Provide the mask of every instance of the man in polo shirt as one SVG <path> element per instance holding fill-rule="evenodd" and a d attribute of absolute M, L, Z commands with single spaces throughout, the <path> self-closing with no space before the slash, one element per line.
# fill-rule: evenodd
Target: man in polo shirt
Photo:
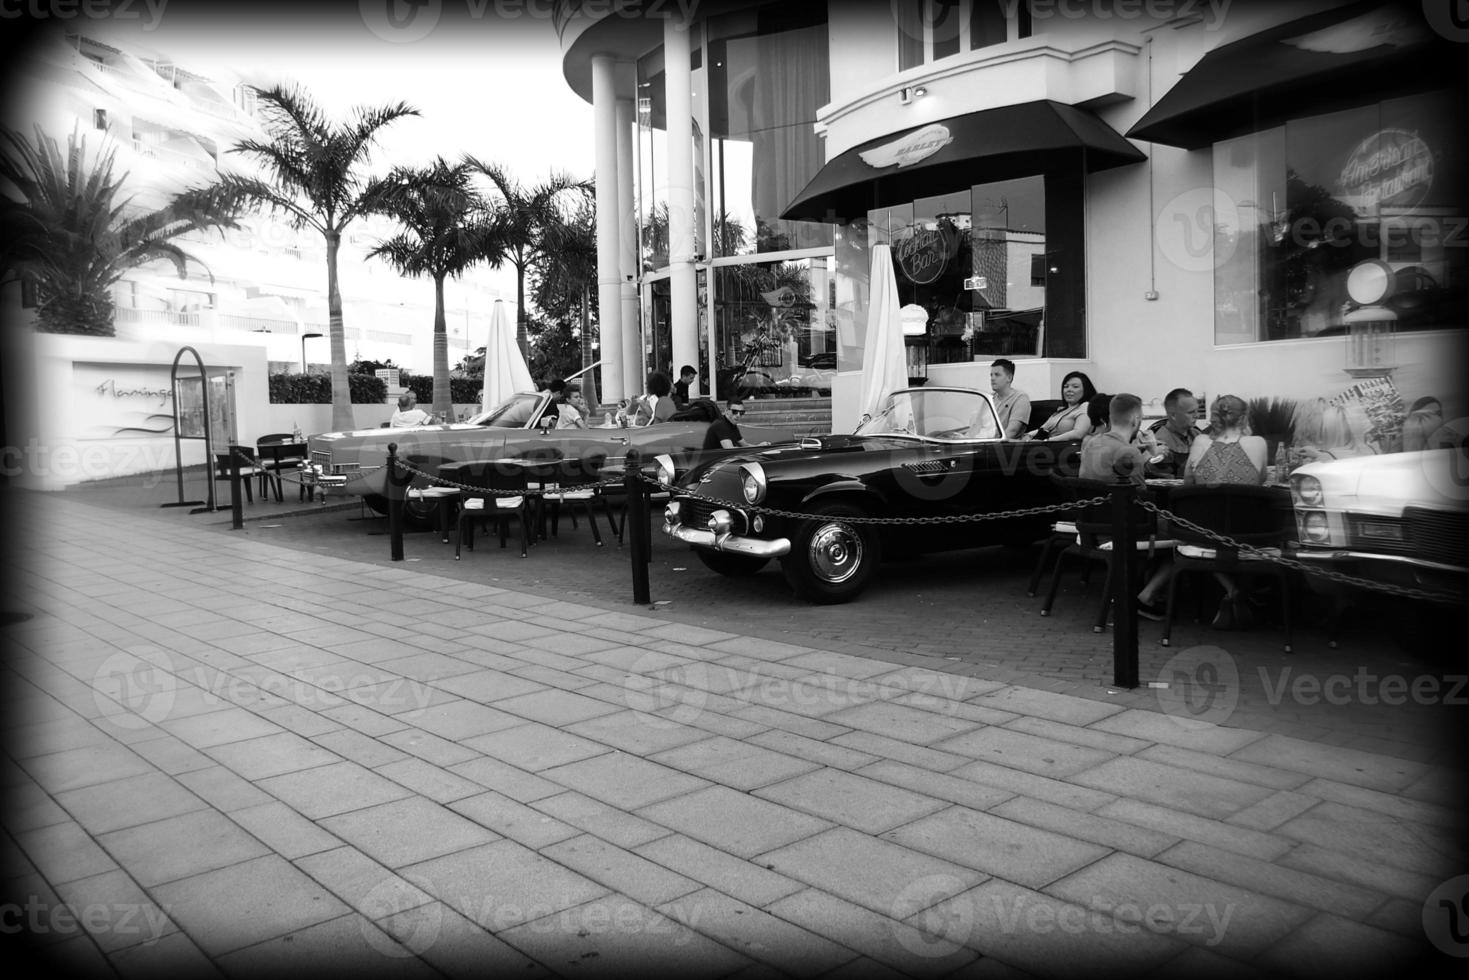
<path fill-rule="evenodd" d="M 1182 478 L 1192 444 L 1201 434 L 1194 424 L 1194 416 L 1199 404 L 1192 392 L 1184 388 L 1174 388 L 1164 398 L 1165 418 L 1152 424 L 1149 429 L 1153 434 L 1161 450 L 1167 454 L 1167 458 L 1156 464 L 1150 464 L 1149 475 L 1164 477 Z"/>
<path fill-rule="evenodd" d="M 743 416 L 745 409 L 742 398 L 738 394 L 727 397 L 725 410 L 720 417 L 709 426 L 702 448 L 706 450 L 723 448 L 728 449 L 746 446 L 738 425 L 738 419 Z"/>
<path fill-rule="evenodd" d="M 992 400 L 1004 438 L 1011 439 L 1018 438 L 1027 426 L 1031 410 L 1029 395 L 1012 387 L 1015 370 L 1014 362 L 1005 358 L 1000 358 L 993 362 L 990 371 L 990 379 L 993 391 Z"/>

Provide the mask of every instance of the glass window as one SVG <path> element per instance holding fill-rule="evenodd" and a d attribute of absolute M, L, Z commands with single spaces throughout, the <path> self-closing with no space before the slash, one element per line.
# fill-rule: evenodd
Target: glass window
<path fill-rule="evenodd" d="M 1464 127 L 1449 93 L 1430 93 L 1314 116 L 1216 144 L 1213 153 L 1215 181 L 1220 190 L 1214 224 L 1215 340 L 1222 344 L 1343 334 L 1364 308 L 1382 310 L 1381 319 L 1406 330 L 1463 324 L 1469 311 L 1469 236 L 1465 233 Z M 1387 295 L 1350 294 L 1347 281 L 1354 268 L 1381 267 Z"/>
<path fill-rule="evenodd" d="M 891 6 L 897 30 L 898 66 L 900 71 L 966 52 L 1005 42 L 1009 37 L 1009 20 L 1012 13 L 1021 25 L 1018 37 L 1029 37 L 1030 12 L 1026 3 L 1003 0 L 892 0 Z"/>
<path fill-rule="evenodd" d="M 715 266 L 711 271 L 715 278 L 714 314 L 720 394 L 740 387 L 756 389 L 794 387 L 829 389 L 836 366 L 837 328 L 831 305 L 831 258 Z"/>

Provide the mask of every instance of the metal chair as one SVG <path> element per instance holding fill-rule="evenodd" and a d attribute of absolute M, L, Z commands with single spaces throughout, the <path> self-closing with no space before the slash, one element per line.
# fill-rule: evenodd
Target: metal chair
<path fill-rule="evenodd" d="M 253 504 L 252 481 L 263 476 L 264 471 L 256 461 L 238 460 L 240 476 L 240 483 L 245 493 L 247 501 Z M 234 464 L 230 450 L 213 452 L 213 470 L 212 477 L 214 481 L 228 483 L 231 478 L 231 469 Z"/>
<path fill-rule="evenodd" d="M 527 557 L 530 538 L 531 493 L 528 486 L 528 471 L 523 462 L 516 460 L 494 460 L 442 464 L 437 473 L 442 478 L 473 489 L 462 489 L 455 533 L 455 560 L 461 560 L 461 545 L 473 550 L 473 522 L 493 520 L 498 522 L 501 549 L 506 546 L 509 521 L 517 517 L 521 526 L 521 558 Z"/>
<path fill-rule="evenodd" d="M 296 470 L 305 457 L 305 443 L 297 441 L 293 432 L 271 433 L 258 438 L 256 445 L 256 457 L 261 470 L 259 475 L 262 498 L 266 497 L 269 490 L 273 489 L 277 502 L 283 502 L 283 482 L 280 474 L 286 470 Z M 298 482 L 298 499 L 306 499 L 306 485 Z"/>
<path fill-rule="evenodd" d="M 598 452 L 582 457 L 570 457 L 532 462 L 528 466 L 529 489 L 534 492 L 537 509 L 536 525 L 541 539 L 545 538 L 545 527 L 548 509 L 552 538 L 557 536 L 561 506 L 567 504 L 574 528 L 576 524 L 576 510 L 579 505 L 587 517 L 596 546 L 602 547 L 603 543 L 593 510 L 593 502 L 599 502 L 610 529 L 615 532 L 617 527 L 607 503 L 597 488 L 607 454 Z"/>
<path fill-rule="evenodd" d="M 1056 557 L 1046 598 L 1040 614 L 1048 617 L 1054 604 L 1066 560 L 1071 557 L 1079 557 L 1087 561 L 1105 562 L 1107 569 L 1101 601 L 1093 631 L 1099 633 L 1105 629 L 1112 603 L 1113 579 L 1115 564 L 1111 536 L 1113 532 L 1112 505 L 1110 501 L 1082 506 L 1079 502 L 1099 496 L 1110 497 L 1115 484 L 1072 477 L 1052 477 L 1072 499 L 1078 503 L 1075 520 L 1077 532 L 1075 540 L 1061 550 Z M 1156 522 L 1150 512 L 1134 506 L 1129 515 L 1135 549 L 1151 557 L 1156 551 L 1172 549 L 1174 542 L 1170 539 L 1159 539 Z M 1141 575 L 1143 563 L 1135 563 L 1136 571 Z M 1141 583 L 1133 583 L 1128 591 L 1134 592 Z"/>
<path fill-rule="evenodd" d="M 1274 488 L 1241 484 L 1225 484 L 1217 486 L 1180 487 L 1172 491 L 1167 509 L 1177 516 L 1242 544 L 1277 553 L 1290 533 L 1281 518 L 1282 491 Z M 1237 548 L 1228 547 L 1179 525 L 1172 528 L 1171 533 L 1179 543 L 1175 555 L 1175 576 L 1170 580 L 1161 644 L 1169 646 L 1175 611 L 1175 597 L 1178 580 L 1184 574 L 1206 572 L 1240 576 L 1270 575 L 1281 580 L 1281 603 L 1286 653 L 1293 652 L 1290 613 L 1290 569 L 1264 558 L 1241 554 Z"/>

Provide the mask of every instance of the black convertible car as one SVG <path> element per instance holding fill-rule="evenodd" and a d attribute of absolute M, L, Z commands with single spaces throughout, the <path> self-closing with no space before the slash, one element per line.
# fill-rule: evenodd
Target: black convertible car
<path fill-rule="evenodd" d="M 876 416 L 867 420 L 853 434 L 806 438 L 796 445 L 746 450 L 691 469 L 678 482 L 664 519 L 664 533 L 690 544 L 706 566 L 730 577 L 755 573 L 776 557 L 797 594 L 825 605 L 852 600 L 868 585 L 884 555 L 909 555 L 994 544 L 1027 545 L 1046 534 L 1051 517 L 1045 515 L 948 523 L 924 521 L 929 518 L 997 512 L 1058 502 L 1061 494 L 1051 474 L 1076 474 L 1076 444 L 1003 440 L 990 398 L 977 390 L 958 388 L 913 388 L 892 393 Z M 863 523 L 862 518 L 914 518 L 914 523 Z M 665 482 L 672 481 L 673 463 L 665 458 Z"/>

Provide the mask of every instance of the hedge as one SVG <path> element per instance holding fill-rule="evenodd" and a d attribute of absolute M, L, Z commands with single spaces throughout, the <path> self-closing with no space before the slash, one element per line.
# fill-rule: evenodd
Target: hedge
<path fill-rule="evenodd" d="M 479 403 L 483 390 L 483 382 L 482 378 L 450 377 L 451 401 L 456 404 Z M 420 405 L 430 405 L 433 400 L 433 377 L 429 375 L 418 375 L 400 374 L 400 384 L 414 393 Z"/>
<path fill-rule="evenodd" d="M 269 394 L 271 404 L 330 404 L 332 391 L 330 374 L 274 374 L 269 376 Z M 352 404 L 383 404 L 387 394 L 385 381 L 372 375 L 348 374 Z"/>

